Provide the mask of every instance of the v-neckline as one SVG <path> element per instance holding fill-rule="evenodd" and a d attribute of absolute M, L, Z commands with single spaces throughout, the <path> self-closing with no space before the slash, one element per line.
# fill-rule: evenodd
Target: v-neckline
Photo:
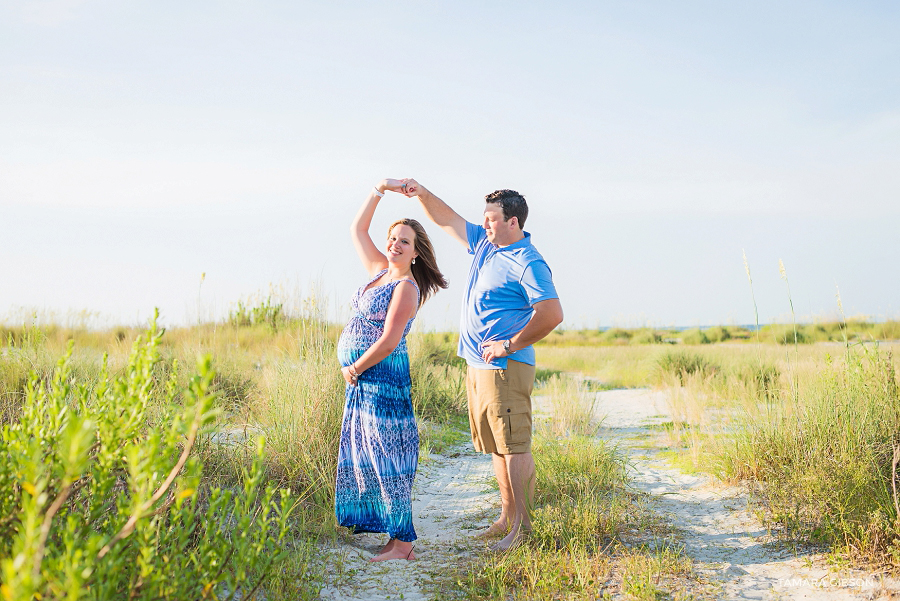
<path fill-rule="evenodd" d="M 385 282 L 387 283 L 376 285 L 372 285 L 382 276 L 378 276 L 375 280 L 373 280 L 368 284 L 366 286 L 362 293 L 362 296 L 369 291 L 386 285 L 392 281 Z"/>
<path fill-rule="evenodd" d="M 385 286 L 396 281 L 397 282 L 402 281 L 407 278 L 403 278 L 396 280 L 389 280 L 383 284 L 372 285 L 389 271 L 386 269 L 381 272 L 367 284 L 360 296 L 362 296 L 369 291 L 379 287 Z"/>

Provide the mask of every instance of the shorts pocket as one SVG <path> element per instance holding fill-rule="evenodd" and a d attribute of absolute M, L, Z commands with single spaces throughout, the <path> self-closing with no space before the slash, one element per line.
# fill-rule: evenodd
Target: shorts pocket
<path fill-rule="evenodd" d="M 531 440 L 532 422 L 530 408 L 522 406 L 506 405 L 500 405 L 497 409 L 497 416 L 502 420 L 504 428 L 504 438 L 508 446 L 527 443 Z"/>

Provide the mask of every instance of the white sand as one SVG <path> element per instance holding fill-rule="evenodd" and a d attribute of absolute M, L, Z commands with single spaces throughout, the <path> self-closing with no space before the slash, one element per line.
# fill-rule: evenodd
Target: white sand
<path fill-rule="evenodd" d="M 662 513 L 668 522 L 678 529 L 685 553 L 693 559 L 697 571 L 720 583 L 719 599 L 745 599 L 812 600 L 892 598 L 900 590 L 897 581 L 858 571 L 830 571 L 821 555 L 787 548 L 776 543 L 759 520 L 748 508 L 748 496 L 745 487 L 728 487 L 709 476 L 684 474 L 656 456 L 658 451 L 647 448 L 660 434 L 644 426 L 669 420 L 670 413 L 665 393 L 643 389 L 600 391 L 596 410 L 598 417 L 606 416 L 600 434 L 618 441 L 630 456 L 632 476 L 637 489 L 652 495 L 654 510 Z"/>
<path fill-rule="evenodd" d="M 428 461 L 420 464 L 413 490 L 413 519 L 418 538 L 413 549 L 418 559 L 414 561 L 395 560 L 373 563 L 367 562 L 387 541 L 387 534 L 363 534 L 353 536 L 351 541 L 341 544 L 334 550 L 330 568 L 335 580 L 320 594 L 322 599 L 370 601 L 398 600 L 417 601 L 431 598 L 423 592 L 432 574 L 460 561 L 474 548 L 472 535 L 490 524 L 490 517 L 499 512 L 499 493 L 488 488 L 493 477 L 490 457 L 464 449 L 449 456 L 431 455 Z"/>

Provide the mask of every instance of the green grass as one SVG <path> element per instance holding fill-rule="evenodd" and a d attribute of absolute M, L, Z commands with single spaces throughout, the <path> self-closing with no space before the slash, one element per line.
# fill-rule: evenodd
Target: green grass
<path fill-rule="evenodd" d="M 419 420 L 420 450 L 420 462 L 426 460 L 430 454 L 443 454 L 471 440 L 469 433 L 469 424 L 467 416 L 461 415 L 454 415 L 445 421 L 427 420 Z"/>
<path fill-rule="evenodd" d="M 675 416 L 669 433 L 673 444 L 694 467 L 733 481 L 748 480 L 760 483 L 759 495 L 771 527 L 788 539 L 829 545 L 839 556 L 856 561 L 886 561 L 900 566 L 900 525 L 897 508 L 900 503 L 893 490 L 894 452 L 900 430 L 900 388 L 892 349 L 857 344 L 848 346 L 810 346 L 779 353 L 765 348 L 760 354 L 748 347 L 740 356 L 733 352 L 704 355 L 717 360 L 721 368 L 714 372 L 662 377 L 663 385 L 668 386 Z"/>
<path fill-rule="evenodd" d="M 771 527 L 788 539 L 827 545 L 835 555 L 850 561 L 875 561 L 900 566 L 900 521 L 893 486 L 894 444 L 900 443 L 900 401 L 895 343 L 877 345 L 848 342 L 877 330 L 889 333 L 893 323 L 865 324 L 849 322 L 847 345 L 830 342 L 809 343 L 808 326 L 798 326 L 798 347 L 793 345 L 793 326 L 763 328 L 760 344 L 729 341 L 717 344 L 636 346 L 545 346 L 538 349 L 538 361 L 543 367 L 575 372 L 609 382 L 666 388 L 672 405 L 672 423 L 667 432 L 682 470 L 711 472 L 728 481 L 750 480 L 758 483 L 758 497 Z M 789 332 L 791 345 L 775 344 L 774 331 Z M 841 329 L 821 327 L 832 337 Z"/>
<path fill-rule="evenodd" d="M 757 481 L 771 525 L 792 539 L 824 542 L 846 559 L 886 559 L 900 565 L 897 506 L 892 487 L 893 448 L 900 425 L 894 345 L 845 347 L 815 340 L 897 338 L 897 323 L 851 323 L 798 325 L 798 347 L 793 346 L 793 326 L 763 327 L 759 346 L 747 331 L 729 326 L 696 331 L 708 341 L 690 345 L 682 333 L 649 328 L 555 333 L 537 349 L 539 382 L 558 418 L 535 442 L 539 478 L 533 535 L 525 546 L 505 556 L 480 554 L 456 574 L 452 590 L 470 598 L 591 598 L 608 593 L 648 599 L 675 595 L 678 579 L 694 579 L 684 558 L 674 549 L 632 549 L 623 543 L 630 531 L 663 528 L 641 506 L 642 501 L 625 490 L 622 458 L 613 448 L 588 438 L 596 429 L 592 391 L 619 386 L 656 386 L 670 390 L 674 415 L 668 433 L 674 449 L 683 449 L 684 465 L 732 479 Z M 215 430 L 237 433 L 229 445 L 201 436 L 193 451 L 203 466 L 204 486 L 237 487 L 254 455 L 257 434 L 267 442 L 261 483 L 291 486 L 302 502 L 292 516 L 292 538 L 266 590 L 269 598 L 314 598 L 325 581 L 320 543 L 334 536 L 333 481 L 344 385 L 337 367 L 334 348 L 341 329 L 314 312 L 293 317 L 271 304 L 263 311 L 230 322 L 172 329 L 159 341 L 162 360 L 153 373 L 154 381 L 186 388 L 198 354 L 211 353 L 216 373 L 209 386 L 217 394 Z M 0 350 L 0 427 L 20 420 L 29 373 L 48 383 L 69 339 L 76 341 L 70 365 L 72 375 L 88 390 L 102 381 L 101 358 L 107 352 L 112 375 L 126 374 L 135 328 L 102 330 L 28 325 L 0 332 L 5 345 Z M 455 354 L 456 336 L 445 332 L 415 332 L 409 337 L 414 406 L 420 421 L 422 461 L 466 441 L 464 366 Z M 173 411 L 161 384 L 149 397 L 147 427 L 165 423 Z M 790 327 L 790 345 L 775 344 L 784 340 Z"/>
<path fill-rule="evenodd" d="M 672 534 L 671 526 L 645 507 L 646 496 L 634 493 L 628 486 L 624 454 L 608 441 L 594 437 L 597 426 L 593 412 L 593 394 L 587 394 L 586 381 L 564 375 L 554 375 L 542 385 L 539 393 L 550 397 L 551 422 L 537 425 L 533 447 L 537 476 L 531 533 L 522 545 L 509 553 L 497 554 L 478 550 L 450 576 L 449 583 L 438 580 L 441 594 L 449 598 L 488 599 L 593 599 L 622 594 L 634 599 L 676 598 L 686 588 L 702 589 L 691 562 L 679 549 L 664 544 L 653 547 L 628 545 L 627 540 L 667 537 Z"/>
<path fill-rule="evenodd" d="M 254 577 L 269 577 L 265 584 L 267 599 L 316 598 L 325 580 L 322 542 L 334 538 L 336 527 L 333 510 L 337 444 L 344 400 L 344 386 L 334 350 L 341 327 L 323 321 L 314 313 L 292 318 L 270 303 L 259 312 L 244 307 L 244 317 L 234 316 L 230 322 L 171 329 L 157 342 L 160 359 L 148 375 L 153 383 L 146 396 L 145 429 L 167 424 L 181 398 L 166 391 L 188 387 L 192 374 L 181 366 L 194 364 L 198 355 L 211 354 L 215 372 L 208 385 L 215 394 L 213 420 L 191 449 L 192 460 L 203 466 L 200 489 L 239 490 L 256 455 L 256 438 L 261 437 L 267 443 L 259 474 L 261 487 L 290 487 L 299 503 L 292 513 L 283 556 L 271 555 L 277 565 Z M 105 352 L 112 377 L 128 377 L 131 342 L 138 330 L 118 328 L 100 331 L 31 325 L 4 329 L 0 353 L 0 426 L 20 423 L 30 374 L 39 382 L 49 383 L 70 339 L 75 344 L 69 364 L 69 377 L 90 392 L 105 379 L 100 365 Z M 455 337 L 427 332 L 410 335 L 413 402 L 421 426 L 422 458 L 448 450 L 465 438 L 460 429 L 467 427 L 463 371 L 455 354 Z M 169 573 L 175 583 L 185 574 Z"/>
<path fill-rule="evenodd" d="M 104 355 L 98 365 L 83 364 L 78 372 L 72 369 L 72 345 L 51 371 L 35 362 L 23 390 L 5 390 L 7 422 L 0 433 L 0 516 L 0 592 L 10 601 L 50 598 L 197 598 L 222 588 L 259 587 L 283 557 L 282 551 L 297 504 L 289 489 L 264 481 L 263 444 L 259 441 L 231 487 L 216 486 L 194 446 L 221 413 L 212 393 L 215 376 L 209 357 L 199 359 L 196 370 L 187 373 L 188 386 L 180 387 L 178 366 L 160 356 L 159 345 L 162 334 L 153 323 L 143 337 L 137 338 L 122 370 L 112 371 Z M 5 354 L 33 360 L 44 357 L 39 348 L 21 346 L 4 348 Z"/>
<path fill-rule="evenodd" d="M 747 328 L 731 325 L 717 325 L 706 328 L 693 328 L 685 330 L 646 327 L 632 328 L 615 327 L 607 329 L 556 330 L 537 345 L 541 347 L 608 346 L 646 345 L 666 343 L 677 343 L 689 345 L 709 344 L 728 341 L 738 342 L 756 342 L 757 338 L 754 332 Z M 877 322 L 860 319 L 848 319 L 844 321 L 824 321 L 797 325 L 797 343 L 831 342 L 843 342 L 845 338 L 851 341 L 900 341 L 900 320 L 890 320 Z M 781 344 L 794 344 L 794 324 L 768 324 L 760 327 L 759 338 L 761 342 Z"/>
<path fill-rule="evenodd" d="M 550 429 L 550 434 L 557 436 L 592 436 L 596 434 L 600 424 L 594 413 L 596 397 L 587 382 L 565 375 L 554 375 L 540 385 L 538 393 L 549 397 L 553 419 L 543 427 Z"/>
<path fill-rule="evenodd" d="M 542 346 L 536 349 L 538 368 L 574 373 L 600 380 L 609 387 L 636 387 L 649 385 L 655 364 L 654 358 L 656 354 L 663 351 L 668 345 L 646 346 L 589 346 L 585 345 L 569 346 Z"/>
<path fill-rule="evenodd" d="M 663 546 L 655 549 L 645 548 L 633 549 L 623 553 L 619 562 L 623 574 L 621 592 L 634 600 L 653 601 L 673 598 L 690 598 L 690 595 L 683 595 L 684 589 L 690 587 L 685 585 L 696 578 L 690 558 L 684 555 L 682 549 L 670 546 Z"/>
<path fill-rule="evenodd" d="M 516 550 L 505 554 L 481 554 L 460 568 L 456 578 L 462 593 L 472 599 L 520 599 L 553 598 L 563 590 L 573 599 L 593 599 L 611 572 L 612 564 L 605 550 L 618 534 L 631 523 L 629 514 L 633 506 L 625 487 L 624 461 L 614 449 L 601 441 L 577 437 L 563 441 L 551 438 L 537 437 L 533 449 L 538 475 L 532 533 L 528 541 Z"/>
<path fill-rule="evenodd" d="M 578 436 L 558 438 L 541 435 L 535 438 L 534 453 L 538 475 L 532 533 L 524 544 L 508 553 L 500 554 L 482 552 L 460 566 L 451 576 L 452 586 L 444 586 L 441 591 L 450 598 L 505 600 L 546 599 L 592 600 L 622 593 L 633 599 L 663 599 L 677 597 L 683 589 L 700 586 L 690 560 L 678 549 L 667 545 L 630 547 L 623 541 L 635 535 L 669 534 L 669 526 L 643 506 L 644 497 L 627 491 L 624 458 L 617 449 L 600 439 Z"/>

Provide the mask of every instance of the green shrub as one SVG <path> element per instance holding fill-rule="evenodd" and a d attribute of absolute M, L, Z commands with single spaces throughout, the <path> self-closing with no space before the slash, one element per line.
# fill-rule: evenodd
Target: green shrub
<path fill-rule="evenodd" d="M 632 336 L 632 332 L 628 330 L 620 328 L 611 328 L 601 333 L 600 340 L 607 344 L 628 344 Z"/>
<path fill-rule="evenodd" d="M 246 598 L 260 585 L 280 556 L 293 503 L 289 491 L 262 490 L 261 442 L 252 468 L 244 470 L 240 492 L 211 488 L 202 481 L 203 465 L 192 453 L 193 444 L 217 414 L 210 388 L 214 375 L 208 358 L 201 361 L 187 391 L 178 391 L 174 377 L 165 382 L 153 378 L 161 335 L 154 322 L 145 337 L 135 342 L 128 365 L 120 376 L 110 376 L 105 356 L 97 380 L 87 383 L 74 377 L 69 362 L 73 346 L 46 383 L 32 373 L 17 419 L 3 426 L 0 449 L 0 579 L 3 598 L 9 601 L 40 599 L 194 599 L 240 589 Z M 173 416 L 165 423 L 150 425 L 148 409 L 160 398 L 167 400 Z"/>
<path fill-rule="evenodd" d="M 900 526 L 892 484 L 897 436 L 900 431 L 900 389 L 891 357 L 877 350 L 848 353 L 847 364 L 825 365 L 811 390 L 804 390 L 794 402 L 798 405 L 789 411 L 775 409 L 749 418 L 736 442 L 737 455 L 731 459 L 735 477 L 756 479 L 766 484 L 762 489 L 772 520 L 792 536 L 845 546 L 851 553 L 872 557 L 896 552 L 900 543 Z"/>
<path fill-rule="evenodd" d="M 666 376 L 674 376 L 681 384 L 689 376 L 693 375 L 708 376 L 716 373 L 720 369 L 717 365 L 696 353 L 684 351 L 669 351 L 659 356 L 657 360 L 657 381 L 662 380 Z"/>
<path fill-rule="evenodd" d="M 789 324 L 777 324 L 762 328 L 765 335 L 778 344 L 787 345 L 791 345 L 795 343 L 795 329 L 793 325 Z M 796 343 L 801 344 L 813 341 L 804 333 L 802 326 L 796 327 Z"/>
<path fill-rule="evenodd" d="M 754 332 L 746 328 L 738 326 L 727 326 L 725 329 L 728 331 L 731 339 L 742 340 L 747 340 L 753 338 L 755 339 Z"/>
<path fill-rule="evenodd" d="M 872 336 L 878 340 L 896 340 L 900 339 L 900 321 L 894 320 L 881 323 L 873 324 L 872 329 Z"/>
<path fill-rule="evenodd" d="M 663 338 L 658 332 L 650 328 L 647 328 L 636 331 L 631 339 L 631 344 L 658 344 L 662 342 Z"/>
<path fill-rule="evenodd" d="M 780 370 L 774 365 L 755 362 L 750 364 L 745 364 L 735 370 L 735 376 L 750 386 L 752 390 L 756 391 L 755 398 L 762 400 L 775 400 L 779 398 L 779 386 Z"/>
<path fill-rule="evenodd" d="M 535 385 L 541 385 L 547 383 L 551 378 L 563 376 L 564 371 L 557 369 L 537 367 L 535 375 Z"/>
<path fill-rule="evenodd" d="M 731 332 L 726 328 L 722 326 L 713 326 L 705 331 L 704 333 L 710 343 L 722 342 L 731 339 Z"/>
<path fill-rule="evenodd" d="M 833 338 L 833 332 L 823 324 L 807 324 L 802 326 L 798 326 L 798 344 L 801 338 L 806 341 L 813 342 L 833 340 L 841 340 L 841 334 L 837 331 L 838 338 Z M 793 343 L 792 332 L 788 337 L 789 343 Z"/>
<path fill-rule="evenodd" d="M 283 303 L 279 303 L 274 301 L 270 295 L 254 306 L 245 305 L 243 301 L 238 301 L 236 308 L 229 313 L 228 322 L 232 325 L 238 327 L 261 325 L 266 325 L 275 330 L 287 320 L 283 310 Z"/>
<path fill-rule="evenodd" d="M 698 328 L 694 328 L 683 331 L 681 335 L 682 344 L 694 345 L 705 344 L 709 344 L 711 341 L 703 331 Z"/>

